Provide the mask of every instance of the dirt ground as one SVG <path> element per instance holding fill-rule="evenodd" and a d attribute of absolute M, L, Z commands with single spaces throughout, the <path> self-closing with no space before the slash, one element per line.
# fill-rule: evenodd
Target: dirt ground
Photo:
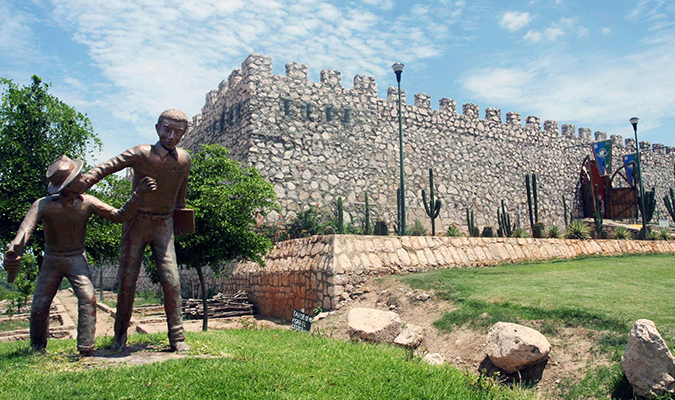
<path fill-rule="evenodd" d="M 402 323 L 421 326 L 424 330 L 424 341 L 417 351 L 420 356 L 429 353 L 441 353 L 447 361 L 460 369 L 476 373 L 485 368 L 485 364 L 480 364 L 486 359 L 485 348 L 487 330 L 477 331 L 467 328 L 456 328 L 450 333 L 439 332 L 432 324 L 446 312 L 455 309 L 452 303 L 438 299 L 433 292 L 414 291 L 408 286 L 398 281 L 394 275 L 380 279 L 372 279 L 366 284 L 365 293 L 357 298 L 349 301 L 327 318 L 314 323 L 311 329 L 320 331 L 330 337 L 345 340 L 349 340 L 347 320 L 349 310 L 354 307 L 365 307 L 393 311 L 400 315 Z M 564 383 L 565 378 L 581 379 L 589 366 L 609 365 L 609 355 L 597 352 L 594 344 L 599 332 L 578 328 L 562 328 L 554 335 L 545 335 L 551 344 L 552 348 L 549 360 L 536 386 L 537 394 L 553 396 L 558 386 Z M 430 294 L 430 299 L 425 301 L 419 300 L 419 294 Z M 536 322 L 526 324 L 535 329 L 540 328 L 540 323 Z"/>

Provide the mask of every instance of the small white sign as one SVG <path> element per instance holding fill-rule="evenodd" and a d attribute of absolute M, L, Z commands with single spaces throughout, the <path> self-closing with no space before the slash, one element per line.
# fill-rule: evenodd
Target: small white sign
<path fill-rule="evenodd" d="M 668 219 L 660 219 L 659 222 L 659 227 L 662 228 L 667 228 L 669 227 L 669 223 Z"/>

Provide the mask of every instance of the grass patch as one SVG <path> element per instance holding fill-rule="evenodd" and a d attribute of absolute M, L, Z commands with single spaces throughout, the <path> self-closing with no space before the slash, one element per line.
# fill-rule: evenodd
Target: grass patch
<path fill-rule="evenodd" d="M 535 397 L 533 392 L 499 387 L 490 382 L 449 366 L 431 367 L 416 359 L 409 360 L 404 350 L 391 346 L 344 342 L 285 330 L 229 330 L 203 333 L 188 333 L 188 343 L 193 346 L 192 354 L 208 354 L 222 357 L 204 358 L 192 357 L 146 365 L 103 368 L 92 368 L 75 358 L 75 344 L 74 340 L 50 341 L 48 355 L 32 354 L 28 342 L 0 343 L 0 399 L 130 399 L 134 398 L 157 399 L 414 399 L 524 399 Z M 131 343 L 162 343 L 167 346 L 165 334 L 130 336 Z M 99 347 L 109 341 L 98 341 Z"/>
<path fill-rule="evenodd" d="M 163 293 L 160 289 L 159 293 L 149 289 L 139 291 L 135 294 L 134 303 L 135 307 L 141 306 L 152 305 L 163 305 Z M 116 297 L 112 298 L 105 298 L 104 296 L 103 303 L 112 308 L 116 308 Z"/>
<path fill-rule="evenodd" d="M 441 298 L 454 301 L 460 308 L 456 311 L 447 314 L 437 323 L 440 329 L 451 329 L 452 325 L 467 323 L 477 326 L 486 326 L 498 320 L 512 321 L 523 320 L 555 320 L 592 329 L 609 330 L 626 334 L 634 321 L 641 318 L 653 319 L 664 338 L 672 345 L 675 341 L 675 315 L 671 312 L 675 307 L 675 255 L 641 255 L 616 257 L 593 257 L 537 263 L 505 265 L 489 268 L 440 270 L 407 276 L 402 279 L 415 289 L 434 289 Z"/>
<path fill-rule="evenodd" d="M 30 324 L 28 320 L 7 320 L 3 321 L 0 321 L 0 332 L 4 332 L 17 330 L 29 328 Z"/>

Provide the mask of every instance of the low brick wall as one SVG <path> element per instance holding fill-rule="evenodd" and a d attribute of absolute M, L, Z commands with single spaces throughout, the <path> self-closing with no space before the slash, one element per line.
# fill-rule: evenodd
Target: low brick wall
<path fill-rule="evenodd" d="M 325 311 L 336 308 L 364 283 L 369 277 L 400 273 L 417 272 L 440 268 L 491 266 L 506 263 L 576 257 L 583 255 L 611 255 L 637 253 L 675 253 L 675 242 L 663 241 L 535 239 L 529 238 L 470 238 L 391 236 L 385 237 L 371 236 L 335 235 L 331 236 L 318 236 L 281 242 L 265 257 L 265 268 L 253 263 L 242 263 L 234 266 L 228 278 L 217 278 L 216 284 L 223 287 L 224 292 L 231 293 L 241 290 L 248 291 L 251 301 L 257 304 L 259 313 L 268 316 L 290 319 L 293 309 L 305 309 L 308 313 L 320 305 Z"/>

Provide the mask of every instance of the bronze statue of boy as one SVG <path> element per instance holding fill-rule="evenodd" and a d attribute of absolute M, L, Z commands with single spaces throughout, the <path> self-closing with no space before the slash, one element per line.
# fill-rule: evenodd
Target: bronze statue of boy
<path fill-rule="evenodd" d="M 153 177 L 157 183 L 157 190 L 144 198 L 134 216 L 123 224 L 119 278 L 120 284 L 118 293 L 113 346 L 121 350 L 125 347 L 127 339 L 127 331 L 132 313 L 136 284 L 140 269 L 145 248 L 150 246 L 157 268 L 164 295 L 164 304 L 167 320 L 169 341 L 172 351 L 187 351 L 190 347 L 186 344 L 182 321 L 180 284 L 174 245 L 174 211 L 185 209 L 185 198 L 190 166 L 190 156 L 185 150 L 176 147 L 188 128 L 188 117 L 181 111 L 173 109 L 162 112 L 155 127 L 160 140 L 155 145 L 141 145 L 134 147 L 88 171 L 84 176 L 85 188 L 89 188 L 106 176 L 128 167 L 133 169 L 133 187 L 137 188 L 144 177 Z"/>
<path fill-rule="evenodd" d="M 133 195 L 121 209 L 116 209 L 93 196 L 82 194 L 83 180 L 81 173 L 82 161 L 72 160 L 64 155 L 49 166 L 46 174 L 49 181 L 48 192 L 52 195 L 36 200 L 26 214 L 16 236 L 5 255 L 3 264 L 9 275 L 8 281 L 12 282 L 19 269 L 21 257 L 26 245 L 40 220 L 43 224 L 45 245 L 45 256 L 41 266 L 32 302 L 30 325 L 31 346 L 34 350 L 42 351 L 46 348 L 49 328 L 49 311 L 51 303 L 64 277 L 68 279 L 78 300 L 78 309 L 77 346 L 81 356 L 92 356 L 94 346 L 96 322 L 96 305 L 95 294 L 84 252 L 86 225 L 90 215 L 96 214 L 115 222 L 122 222 L 128 219 L 138 208 L 145 194 L 156 190 L 156 184 L 150 177 L 139 182 Z"/>

